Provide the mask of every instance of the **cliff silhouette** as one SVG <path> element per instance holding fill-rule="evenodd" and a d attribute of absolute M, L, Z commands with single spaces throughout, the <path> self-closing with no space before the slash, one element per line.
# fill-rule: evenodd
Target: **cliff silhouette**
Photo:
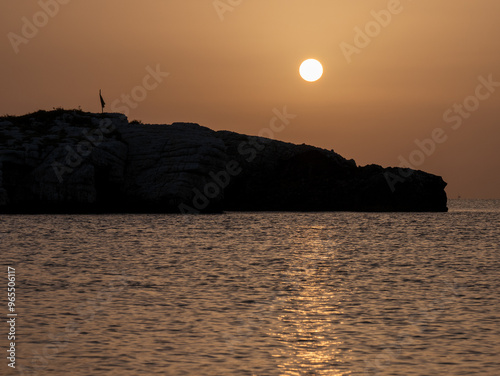
<path fill-rule="evenodd" d="M 5 116 L 0 119 L 0 213 L 208 213 L 230 211 L 447 211 L 447 199 L 444 189 L 446 184 L 441 177 L 420 171 L 371 165 L 362 167 L 332 151 L 306 145 L 298 145 L 225 131 L 215 131 L 197 124 L 179 123 L 168 125 L 143 124 L 139 122 L 129 122 L 124 115 L 111 113 L 98 114 L 59 109 L 52 111 L 41 111 L 21 116 Z"/>

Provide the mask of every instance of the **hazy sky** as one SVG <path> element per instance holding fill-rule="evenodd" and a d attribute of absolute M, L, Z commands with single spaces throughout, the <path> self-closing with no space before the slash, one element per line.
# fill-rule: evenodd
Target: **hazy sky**
<path fill-rule="evenodd" d="M 139 119 L 146 123 L 196 122 L 216 130 L 230 130 L 255 135 L 269 126 L 275 108 L 297 116 L 273 138 L 296 143 L 305 143 L 333 150 L 361 165 L 372 163 L 399 167 L 403 158 L 413 167 L 443 176 L 448 183 L 448 197 L 500 198 L 500 0 L 392 0 L 388 1 L 326 0 L 67 0 L 18 1 L 0 0 L 1 68 L 0 114 L 20 114 L 53 107 L 76 108 L 96 112 L 100 111 L 98 92 L 101 88 L 109 111 L 127 112 L 130 120 Z M 324 76 L 315 83 L 306 83 L 298 74 L 299 63 L 308 58 L 321 60 L 325 70 Z"/>

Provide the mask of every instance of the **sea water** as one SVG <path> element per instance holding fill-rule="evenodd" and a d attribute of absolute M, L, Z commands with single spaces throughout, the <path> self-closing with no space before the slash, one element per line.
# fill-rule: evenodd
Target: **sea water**
<path fill-rule="evenodd" d="M 8 367 L 8 359 L 0 360 L 0 374 L 43 375 L 368 375 L 500 375 L 500 200 L 453 200 L 448 213 L 226 213 L 222 215 L 76 215 L 0 216 L 1 278 L 6 292 L 8 266 L 16 270 L 16 371 Z M 2 352 L 8 349 L 6 323 L 0 341 Z M 4 318 L 7 313 L 7 293 L 2 294 L 0 310 Z"/>

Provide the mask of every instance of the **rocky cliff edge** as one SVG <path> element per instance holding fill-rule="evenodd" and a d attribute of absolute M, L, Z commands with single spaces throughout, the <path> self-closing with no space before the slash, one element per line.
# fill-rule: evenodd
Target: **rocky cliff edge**
<path fill-rule="evenodd" d="M 360 167 L 352 160 L 347 160 L 335 152 L 306 145 L 299 145 L 224 131 L 217 132 L 197 124 L 179 123 L 168 125 L 147 125 L 129 121 L 123 114 L 97 114 L 65 110 L 43 111 L 18 117 L 6 116 L 0 118 L 0 213 L 77 213 L 124 212 L 197 213 L 220 212 L 225 210 L 256 211 L 446 211 L 447 199 L 444 189 L 446 184 L 441 177 L 415 170 L 395 168 L 385 168 L 375 165 Z"/>

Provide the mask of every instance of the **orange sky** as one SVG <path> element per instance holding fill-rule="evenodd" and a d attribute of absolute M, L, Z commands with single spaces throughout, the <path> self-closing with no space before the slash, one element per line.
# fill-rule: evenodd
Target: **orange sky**
<path fill-rule="evenodd" d="M 0 114 L 19 114 L 56 107 L 78 108 L 99 113 L 98 90 L 102 88 L 108 111 L 118 110 L 129 113 L 129 120 L 139 119 L 146 123 L 196 122 L 216 130 L 226 129 L 254 135 L 268 127 L 275 108 L 297 115 L 275 138 L 296 143 L 306 143 L 334 150 L 347 158 L 354 158 L 359 165 L 375 163 L 385 166 L 398 166 L 402 157 L 416 168 L 440 175 L 449 183 L 447 190 L 449 197 L 500 198 L 500 22 L 500 0 L 399 0 L 379 1 L 327 0 L 73 0 L 2 1 L 1 24 Z M 297 74 L 300 63 L 309 57 L 322 61 L 325 72 L 317 83 L 307 83 Z M 149 68 L 170 74 L 146 80 Z M 427 154 L 419 149 L 414 140 L 429 140 L 433 134 L 440 136 L 424 144 Z M 355 39 L 360 29 L 369 36 Z M 132 96 L 127 105 L 122 98 L 123 94 Z M 456 102 L 465 108 L 453 107 Z"/>

